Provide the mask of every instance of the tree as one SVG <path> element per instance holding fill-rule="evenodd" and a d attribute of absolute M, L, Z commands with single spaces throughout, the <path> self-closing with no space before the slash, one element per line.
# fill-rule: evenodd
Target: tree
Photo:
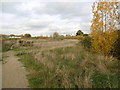
<path fill-rule="evenodd" d="M 16 36 L 14 34 L 10 34 L 11 38 L 12 37 Z"/>
<path fill-rule="evenodd" d="M 53 37 L 53 39 L 58 39 L 59 38 L 59 34 L 56 32 L 54 32 Z"/>
<path fill-rule="evenodd" d="M 31 35 L 29 34 L 25 34 L 24 37 L 31 37 Z"/>
<path fill-rule="evenodd" d="M 78 30 L 76 34 L 76 36 L 81 35 L 83 35 L 83 32 L 80 30 Z"/>
<path fill-rule="evenodd" d="M 93 10 L 92 9 L 93 15 L 92 23 L 91 27 L 92 33 L 91 33 L 93 37 L 92 44 L 94 50 L 101 53 L 105 55 L 108 54 L 109 54 L 109 53 L 113 48 L 113 46 L 118 37 L 117 32 L 114 32 L 118 30 L 117 26 L 118 24 L 118 1 L 116 0 L 116 2 L 112 2 L 111 0 L 107 1 L 109 0 L 105 1 L 107 0 L 101 0 L 99 1 L 99 0 L 93 3 L 93 8 L 92 6 Z"/>

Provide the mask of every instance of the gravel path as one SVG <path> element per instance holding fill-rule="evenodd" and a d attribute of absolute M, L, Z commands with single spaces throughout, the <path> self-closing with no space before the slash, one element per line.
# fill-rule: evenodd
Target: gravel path
<path fill-rule="evenodd" d="M 18 57 L 13 55 L 15 55 L 15 52 L 13 51 L 9 51 L 5 53 L 5 54 L 9 57 L 5 58 L 7 62 L 8 63 L 3 64 L 2 71 L 3 69 L 2 77 L 3 81 L 2 79 L 2 87 L 5 88 L 27 88 L 28 86 L 28 82 L 26 77 L 27 73 L 25 70 L 25 69 L 22 64 L 18 61 Z"/>

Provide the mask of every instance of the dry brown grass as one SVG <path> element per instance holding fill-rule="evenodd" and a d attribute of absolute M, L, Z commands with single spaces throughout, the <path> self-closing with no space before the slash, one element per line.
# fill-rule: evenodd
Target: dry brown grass
<path fill-rule="evenodd" d="M 51 87 L 56 88 L 60 87 L 69 88 L 73 87 L 84 88 L 92 88 L 93 86 L 93 77 L 97 71 L 100 74 L 109 76 L 110 75 L 115 75 L 116 73 L 116 68 L 114 62 L 116 62 L 116 60 L 112 57 L 107 57 L 90 52 L 85 51 L 83 47 L 81 46 L 76 46 L 76 43 L 80 42 L 78 40 L 74 40 L 68 39 L 70 40 L 56 41 L 51 41 L 43 40 L 45 41 L 38 40 L 36 41 L 34 46 L 29 48 L 23 52 L 31 53 L 32 55 L 35 59 L 35 61 L 38 66 L 42 64 L 43 66 L 42 70 L 41 67 L 37 72 L 34 70 L 30 70 L 31 76 L 34 77 L 33 80 L 37 77 L 41 79 L 40 80 L 44 80 L 43 81 L 40 85 L 39 83 L 39 87 Z M 38 87 L 36 81 L 39 82 L 39 79 L 37 79 L 36 78 L 34 83 L 34 81 L 32 82 L 35 87 Z M 112 87 L 110 84 L 109 87 Z M 96 82 L 99 83 L 99 81 Z M 110 81 L 109 83 L 111 83 Z"/>

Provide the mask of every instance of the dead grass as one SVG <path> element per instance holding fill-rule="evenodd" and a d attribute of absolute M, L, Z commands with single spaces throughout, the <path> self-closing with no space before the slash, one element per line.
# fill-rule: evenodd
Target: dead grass
<path fill-rule="evenodd" d="M 30 79 L 29 78 L 30 86 L 36 88 L 40 87 L 47 88 L 53 87 L 51 88 L 93 88 L 98 87 L 103 88 L 110 87 L 108 88 L 117 87 L 116 83 L 115 83 L 117 80 L 117 70 L 118 66 L 116 65 L 117 61 L 117 60 L 110 56 L 111 57 L 105 57 L 100 55 L 85 51 L 82 46 L 78 46 L 75 44 L 79 42 L 76 40 L 64 40 L 62 41 L 37 41 L 35 44 L 35 46 L 21 52 L 25 52 L 30 53 L 31 57 L 33 57 L 32 63 L 34 63 L 33 65 L 35 65 L 34 68 L 29 71 Z M 40 68 L 39 69 L 39 64 L 42 67 Z M 26 59 L 30 59 L 32 58 L 27 58 L 26 56 Z M 26 63 L 31 64 L 31 63 L 27 63 L 30 61 L 26 62 Z M 30 67 L 27 68 L 32 67 L 29 65 L 28 66 Z M 36 68 L 38 69 L 33 69 L 35 68 Z M 109 78 L 112 77 L 114 78 Z"/>

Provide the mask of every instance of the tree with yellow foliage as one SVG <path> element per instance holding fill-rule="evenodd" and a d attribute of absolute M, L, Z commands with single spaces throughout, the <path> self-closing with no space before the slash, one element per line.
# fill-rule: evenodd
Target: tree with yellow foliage
<path fill-rule="evenodd" d="M 113 46 L 116 40 L 117 40 L 118 34 L 117 36 L 118 24 L 118 1 L 116 0 L 112 1 L 114 0 L 110 1 L 112 0 L 97 0 L 97 1 L 93 3 L 92 12 L 93 12 L 93 16 L 91 28 L 92 31 L 91 34 L 93 36 L 92 45 L 93 49 L 98 52 L 105 55 L 109 54 L 110 52 L 113 48 Z"/>

